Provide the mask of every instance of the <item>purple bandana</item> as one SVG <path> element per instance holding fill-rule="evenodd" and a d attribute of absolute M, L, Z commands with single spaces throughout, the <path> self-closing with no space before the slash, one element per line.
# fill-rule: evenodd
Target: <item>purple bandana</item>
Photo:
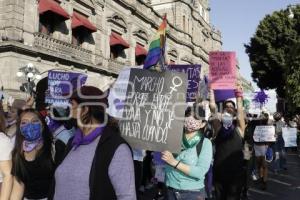
<path fill-rule="evenodd" d="M 24 140 L 23 143 L 23 150 L 26 152 L 30 152 L 32 151 L 39 145 L 43 142 L 42 138 L 40 138 L 34 141 L 30 141 Z"/>
<path fill-rule="evenodd" d="M 46 117 L 45 120 L 48 127 L 51 133 L 54 133 L 62 124 L 55 120 L 54 120 L 50 117 Z"/>
<path fill-rule="evenodd" d="M 85 137 L 81 130 L 81 129 L 78 128 L 75 132 L 75 134 L 74 138 L 72 142 L 72 145 L 74 148 L 75 151 L 80 145 L 87 145 L 94 141 L 96 138 L 102 134 L 105 127 L 106 126 L 100 126 L 102 127 L 98 127 L 91 132 L 91 133 L 86 136 Z"/>

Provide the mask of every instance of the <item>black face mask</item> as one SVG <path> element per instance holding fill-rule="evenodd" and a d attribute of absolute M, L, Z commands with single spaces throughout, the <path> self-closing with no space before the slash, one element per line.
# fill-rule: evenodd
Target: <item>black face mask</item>
<path fill-rule="evenodd" d="M 78 126 L 77 119 L 75 118 L 70 118 L 69 120 L 64 123 L 65 128 L 69 130 L 73 128 L 78 128 Z"/>

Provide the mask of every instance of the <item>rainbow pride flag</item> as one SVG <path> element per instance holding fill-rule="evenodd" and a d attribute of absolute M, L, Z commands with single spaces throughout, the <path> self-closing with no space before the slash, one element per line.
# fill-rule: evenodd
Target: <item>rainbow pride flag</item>
<path fill-rule="evenodd" d="M 159 28 L 154 38 L 150 44 L 149 50 L 146 58 L 144 64 L 144 69 L 148 69 L 153 66 L 157 64 L 164 55 L 165 43 L 166 34 L 166 30 L 167 24 L 166 15 L 163 17 L 163 21 L 159 27 Z"/>

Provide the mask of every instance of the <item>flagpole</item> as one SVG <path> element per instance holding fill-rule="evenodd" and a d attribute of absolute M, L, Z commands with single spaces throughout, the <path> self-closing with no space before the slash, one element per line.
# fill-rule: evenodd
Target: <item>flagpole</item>
<path fill-rule="evenodd" d="M 166 42 L 166 30 L 164 34 L 165 35 L 161 35 L 161 39 L 163 46 L 162 44 L 161 53 L 160 61 L 161 71 L 165 71 L 166 69 L 165 60 L 166 62 L 165 58 L 165 54 Z M 167 18 L 167 13 L 165 13 L 163 17 L 163 20 L 166 20 Z M 167 24 L 167 21 L 166 22 Z"/>

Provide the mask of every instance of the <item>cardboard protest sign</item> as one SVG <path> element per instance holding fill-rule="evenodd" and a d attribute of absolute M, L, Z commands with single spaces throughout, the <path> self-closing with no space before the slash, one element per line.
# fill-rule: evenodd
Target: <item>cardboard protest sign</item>
<path fill-rule="evenodd" d="M 199 65 L 168 65 L 168 69 L 172 71 L 182 72 L 187 74 L 188 76 L 188 84 L 186 101 L 189 102 L 194 102 L 198 93 L 199 86 L 200 80 L 201 66 Z"/>
<path fill-rule="evenodd" d="M 287 147 L 297 147 L 297 130 L 296 128 L 284 127 L 282 129 L 282 134 L 285 144 L 284 146 Z"/>
<path fill-rule="evenodd" d="M 273 126 L 256 126 L 254 132 L 253 138 L 255 142 L 274 142 L 276 141 L 275 134 L 275 127 Z"/>
<path fill-rule="evenodd" d="M 168 71 L 164 72 L 159 72 L 140 69 L 131 69 L 130 72 L 129 81 L 134 87 L 128 87 L 127 91 L 127 95 L 124 107 L 123 118 L 120 120 L 119 125 L 122 135 L 133 148 L 155 151 L 161 151 L 168 150 L 172 152 L 180 152 L 184 120 L 184 114 L 186 107 L 186 103 L 187 75 L 183 73 L 172 72 Z"/>
<path fill-rule="evenodd" d="M 228 52 L 216 51 L 214 52 L 210 52 L 209 57 L 209 79 L 211 84 L 211 88 L 214 89 L 219 89 L 223 90 L 230 89 L 234 89 L 236 86 L 237 75 L 236 68 L 236 57 L 235 52 Z"/>
<path fill-rule="evenodd" d="M 85 82 L 87 78 L 87 76 L 83 74 L 78 73 L 68 72 L 54 71 L 52 70 L 48 72 L 48 89 L 46 93 L 46 95 L 45 102 L 56 106 L 65 106 L 69 104 L 68 99 L 74 90 L 82 86 Z"/>
<path fill-rule="evenodd" d="M 223 101 L 233 98 L 235 98 L 235 94 L 233 89 L 228 89 L 230 90 L 214 90 L 215 100 L 217 102 Z"/>

